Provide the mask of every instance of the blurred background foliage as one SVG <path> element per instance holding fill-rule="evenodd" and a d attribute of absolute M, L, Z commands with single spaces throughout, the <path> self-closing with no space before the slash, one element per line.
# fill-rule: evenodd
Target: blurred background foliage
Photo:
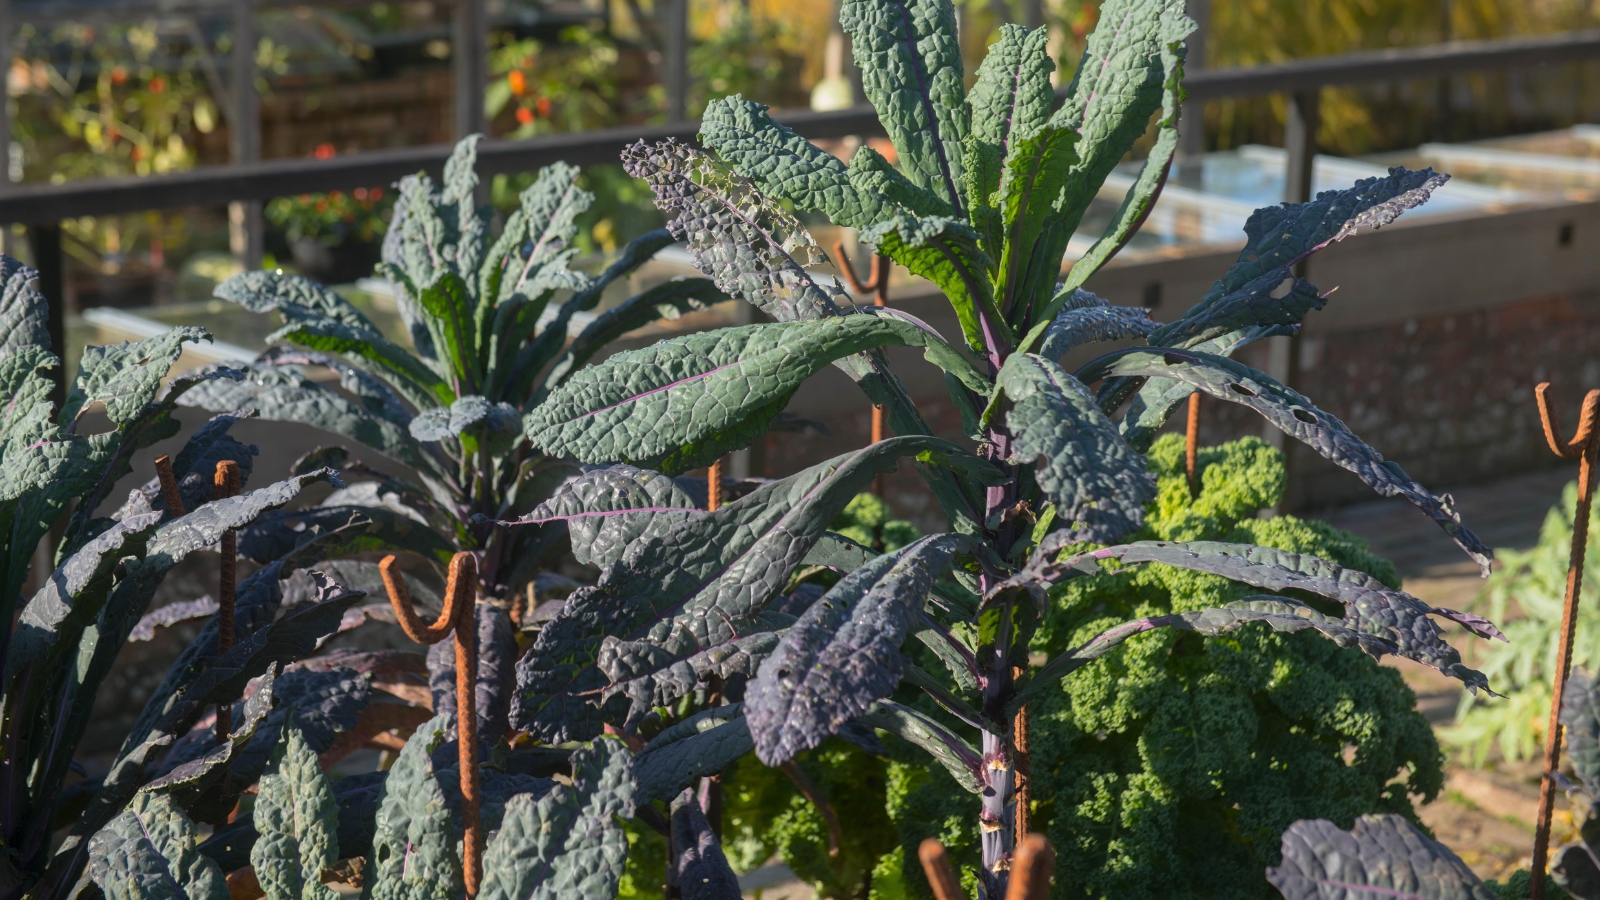
<path fill-rule="evenodd" d="M 16 30 L 7 87 L 14 127 L 5 162 L 14 181 L 38 182 L 165 172 L 228 161 L 230 121 L 227 78 L 234 49 L 226 11 L 116 15 L 114 5 L 91 21 L 22 21 Z M 445 142 L 451 139 L 449 5 L 409 1 L 264 8 L 258 12 L 255 60 L 262 99 L 263 153 L 268 158 Z M 653 0 L 505 0 L 497 9 L 485 95 L 492 137 L 513 138 L 664 121 L 664 95 L 658 73 L 663 41 Z M 1209 0 L 1203 65 L 1239 66 L 1445 40 L 1545 33 L 1600 25 L 1600 4 L 1590 0 Z M 1397 149 L 1428 140 L 1460 140 L 1555 127 L 1589 119 L 1600 104 L 1600 75 L 1582 67 L 1556 67 L 1544 72 L 1495 74 L 1325 92 L 1319 141 L 1328 152 L 1349 155 Z M 806 106 L 818 81 L 831 73 L 827 71 L 836 4 L 752 0 L 691 0 L 691 116 L 713 98 L 741 92 L 776 107 Z M 176 275 L 192 257 L 227 251 L 226 221 L 217 210 L 79 219 L 68 224 L 68 251 L 85 275 L 150 281 L 154 302 L 169 302 Z M 291 241 L 310 235 L 329 247 L 380 237 L 387 205 L 346 196 L 289 198 L 272 204 L 270 249 L 283 258 Z M 645 192 L 613 166 L 596 166 L 584 178 L 599 199 L 586 218 L 581 242 L 584 252 L 605 253 L 659 222 Z M 1210 103 L 1204 114 L 1207 148 L 1280 143 L 1284 109 L 1282 97 Z M 1100 0 L 1044 0 L 1045 20 L 1064 83 L 1096 22 Z M 1003 23 L 1025 20 L 1024 0 L 964 0 L 958 4 L 970 77 Z M 499 204 L 513 198 L 525 179 L 500 178 L 493 191 Z"/>

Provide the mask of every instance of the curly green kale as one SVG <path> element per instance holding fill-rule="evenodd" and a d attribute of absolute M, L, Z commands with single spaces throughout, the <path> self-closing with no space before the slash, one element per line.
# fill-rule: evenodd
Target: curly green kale
<path fill-rule="evenodd" d="M 1412 796 L 1431 800 L 1442 787 L 1441 753 L 1399 672 L 1309 634 L 1281 634 L 1255 625 L 1218 638 L 1162 630 L 1142 636 L 1071 677 L 1031 709 L 1033 828 L 1047 832 L 1058 854 L 1054 897 L 1177 898 L 1270 898 L 1274 894 L 1261 873 L 1279 860 L 1279 833 L 1298 818 L 1326 817 L 1347 826 L 1361 813 L 1392 812 L 1414 818 Z M 1295 517 L 1256 518 L 1257 511 L 1278 502 L 1284 482 L 1281 453 L 1250 437 L 1200 452 L 1202 494 L 1191 501 L 1184 475 L 1182 437 L 1168 434 L 1148 454 L 1160 491 L 1140 538 L 1241 541 L 1318 555 L 1399 586 L 1397 571 L 1352 534 Z M 1154 564 L 1067 582 L 1052 595 L 1053 607 L 1031 641 L 1034 652 L 1056 655 L 1111 625 L 1137 617 L 1221 605 L 1252 592 L 1222 578 Z M 945 819 L 940 809 L 967 810 L 969 798 L 933 773 L 888 801 L 903 844 L 899 860 L 881 864 L 872 897 L 926 896 L 914 849 L 923 837 L 975 843 L 962 818 Z"/>
<path fill-rule="evenodd" d="M 885 502 L 872 493 L 861 493 L 856 496 L 830 525 L 830 529 L 863 545 L 884 552 L 890 552 L 914 542 L 923 535 L 917 527 L 907 520 L 892 518 L 891 510 Z"/>

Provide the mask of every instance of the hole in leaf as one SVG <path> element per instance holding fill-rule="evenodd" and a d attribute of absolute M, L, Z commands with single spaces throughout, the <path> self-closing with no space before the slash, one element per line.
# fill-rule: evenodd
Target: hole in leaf
<path fill-rule="evenodd" d="M 1278 299 L 1280 300 L 1289 295 L 1293 288 L 1296 280 L 1292 277 L 1285 277 L 1283 281 L 1270 292 L 1269 296 L 1273 299 Z"/>
<path fill-rule="evenodd" d="M 1250 388 L 1240 383 L 1229 383 L 1229 388 L 1236 393 L 1245 396 L 1256 396 L 1256 392 Z"/>
<path fill-rule="evenodd" d="M 1292 409 L 1292 415 L 1297 419 L 1308 424 L 1317 424 L 1318 421 L 1315 415 L 1305 409 L 1296 407 Z"/>

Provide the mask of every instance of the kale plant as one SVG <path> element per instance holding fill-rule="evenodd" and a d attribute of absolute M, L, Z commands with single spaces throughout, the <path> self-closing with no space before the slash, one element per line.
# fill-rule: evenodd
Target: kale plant
<path fill-rule="evenodd" d="M 458 144 L 437 184 L 425 173 L 403 179 L 378 272 L 395 287 L 410 346 L 389 340 L 364 313 L 337 293 L 304 278 L 276 271 L 248 272 L 219 284 L 216 295 L 258 312 L 277 310 L 286 323 L 266 340 L 271 347 L 237 381 L 212 383 L 185 396 L 182 403 L 214 410 L 254 407 L 264 419 L 299 422 L 339 436 L 415 473 L 415 483 L 373 459 L 355 461 L 346 447 L 326 447 L 301 462 L 300 469 L 328 463 L 367 480 L 330 498 L 316 511 L 287 514 L 312 534 L 345 525 L 353 514 L 372 520 L 362 540 L 345 551 L 387 549 L 414 552 L 442 567 L 457 549 L 478 552 L 481 587 L 486 596 L 510 601 L 534 580 L 544 556 L 567 532 L 561 523 L 509 532 L 473 521 L 525 516 L 577 470 L 570 462 L 539 454 L 522 439 L 520 417 L 573 376 L 606 344 L 635 328 L 724 299 L 707 278 L 672 279 L 604 311 L 573 336 L 574 318 L 595 309 L 605 293 L 673 240 L 664 230 L 652 231 L 631 242 L 598 277 L 571 269 L 578 220 L 594 199 L 577 185 L 578 169 L 560 163 L 541 170 L 495 236 L 492 207 L 477 204 L 476 135 Z M 310 368 L 336 374 L 341 392 L 309 376 Z M 252 545 L 276 549 L 266 537 Z"/>
<path fill-rule="evenodd" d="M 258 272 L 224 284 L 222 294 L 286 315 L 283 341 L 237 383 L 208 382 L 187 396 L 208 408 L 256 405 L 266 417 L 307 422 L 368 446 L 416 472 L 420 487 L 383 474 L 365 504 L 349 494 L 291 541 L 323 541 L 316 554 L 383 548 L 480 553 L 485 594 L 519 593 L 564 527 L 576 556 L 602 569 L 597 584 L 577 588 L 516 661 L 515 697 L 499 686 L 516 647 L 494 614 L 482 620 L 481 708 L 496 711 L 483 756 L 484 893 L 610 897 L 626 844 L 612 818 L 629 815 L 667 836 L 667 879 L 685 897 L 736 897 L 738 889 L 694 789 L 748 753 L 776 767 L 836 736 L 879 749 L 878 730 L 924 752 L 964 790 L 977 833 L 980 895 L 1003 897 L 1018 816 L 1018 738 L 1026 708 L 1073 689 L 1072 673 L 1152 630 L 1220 635 L 1253 623 L 1432 665 L 1476 689 L 1488 685 L 1441 636 L 1434 614 L 1488 637 L 1499 633 L 1483 618 L 1431 607 L 1370 575 L 1303 552 L 1189 534 L 1138 539 L 1158 487 L 1143 454 L 1167 418 L 1194 390 L 1247 406 L 1388 496 L 1406 497 L 1482 565 L 1488 552 L 1452 509 L 1298 393 L 1229 357 L 1246 342 L 1292 332 L 1326 296 L 1291 272 L 1296 262 L 1363 227 L 1378 227 L 1425 200 L 1444 176 L 1403 170 L 1251 216 L 1241 257 L 1184 317 L 1163 325 L 1083 291 L 1082 284 L 1127 241 L 1154 201 L 1175 148 L 1186 21 L 1180 0 L 1111 0 L 1058 110 L 1044 32 L 1006 28 L 967 95 L 950 0 L 848 0 L 842 10 L 868 93 L 898 151 L 898 166 L 865 148 L 847 166 L 773 121 L 761 105 L 733 97 L 710 105 L 698 149 L 674 141 L 631 147 L 623 162 L 653 190 L 670 223 L 593 281 L 565 269 L 571 210 L 582 203 L 566 168 L 546 170 L 495 241 L 473 197 L 472 143 L 458 147 L 439 190 L 423 177 L 405 182 L 385 273 L 400 286 L 414 353 L 388 341 L 337 295 L 306 282 Z M 278 758 L 299 787 L 266 783 L 263 816 L 221 827 L 205 843 L 215 871 L 188 851 L 193 831 L 147 790 L 95 837 L 93 874 L 108 894 L 214 893 L 218 878 L 260 852 L 273 897 L 319 892 L 313 874 L 335 857 L 366 856 L 366 893 L 378 898 L 456 898 L 464 891 L 457 854 L 462 789 L 443 701 L 416 732 L 389 773 L 321 786 L 291 738 Z M 763 436 L 807 377 L 836 364 L 887 412 L 896 437 L 750 489 L 711 512 L 673 478 Z M 955 345 L 908 315 L 853 307 L 808 269 L 825 257 L 794 211 L 819 212 L 944 289 L 962 326 Z M 1111 611 L 1127 621 L 1081 620 L 1040 666 L 1029 660 L 1033 638 L 1050 622 L 1051 598 L 1150 563 L 1217 577 L 1268 593 L 1214 592 L 1215 604 Z M 828 529 L 864 486 L 909 456 L 950 519 L 948 531 L 872 548 Z M 680 309 L 723 294 L 754 304 L 775 321 L 685 336 L 591 362 L 599 344 L 677 304 Z M 567 324 L 612 279 L 676 238 L 710 279 L 672 283 L 606 314 L 568 346 Z M 1065 243 L 1111 170 L 1155 116 L 1158 137 L 1143 170 L 1102 239 L 1059 281 Z M 976 452 L 934 436 L 881 353 L 890 345 L 917 347 L 942 371 Z M 1077 345 L 1124 338 L 1143 340 L 1068 374 L 1057 361 Z M 322 826 L 285 837 L 279 790 L 302 797 Z M 298 373 L 305 364 L 333 369 L 354 402 Z M 796 584 L 820 566 L 838 578 L 820 597 Z M 536 745 L 498 741 L 512 727 Z M 558 290 L 571 292 L 541 332 Z"/>
<path fill-rule="evenodd" d="M 265 900 L 332 900 L 339 895 L 323 883 L 324 872 L 341 859 L 365 854 L 364 898 L 460 897 L 464 891 L 457 849 L 462 830 L 448 793 L 459 790 L 457 775 L 434 762 L 453 728 L 445 715 L 419 726 L 361 806 L 371 814 L 359 830 L 343 821 L 340 790 L 324 773 L 311 743 L 293 724 L 286 726 L 266 765 L 249 824 L 259 836 L 248 850 L 248 861 Z M 574 750 L 562 782 L 521 772 L 490 770 L 483 819 L 493 833 L 484 856 L 483 900 L 549 900 L 614 896 L 628 844 L 617 817 L 632 816 L 634 788 L 629 751 L 617 740 L 601 740 Z M 153 897 L 187 897 L 191 900 L 226 900 L 231 895 L 222 865 L 199 850 L 199 829 L 168 796 L 145 789 L 90 842 L 91 875 L 109 900 L 146 900 Z"/>
<path fill-rule="evenodd" d="M 1304 203 L 1258 210 L 1246 223 L 1246 249 L 1197 305 L 1167 325 L 1087 293 L 1080 285 L 1127 241 L 1153 202 L 1175 149 L 1187 20 L 1178 0 L 1108 1 L 1063 104 L 1056 108 L 1044 31 L 1005 28 L 967 94 L 950 0 L 848 0 L 841 11 L 868 94 L 898 152 L 898 166 L 866 147 L 847 166 L 771 119 L 763 105 L 732 97 L 708 107 L 697 148 L 672 140 L 630 148 L 624 164 L 652 187 L 674 233 L 723 292 L 756 305 L 775 322 L 714 330 L 615 355 L 574 373 L 524 416 L 525 435 L 537 450 L 591 464 L 613 463 L 564 485 L 532 521 L 564 517 L 604 570 L 597 584 L 576 591 L 519 662 L 513 726 L 547 742 L 591 740 L 608 727 L 644 737 L 682 713 L 684 698 L 733 700 L 722 688 L 748 678 L 742 701 L 708 706 L 654 736 L 635 763 L 653 774 L 636 801 L 668 800 L 693 777 L 713 774 L 747 751 L 776 766 L 832 736 L 868 725 L 921 747 L 974 797 L 984 896 L 1003 896 L 1016 823 L 1016 717 L 1070 675 L 1138 635 L 1163 628 L 1214 636 L 1255 622 L 1283 632 L 1312 631 L 1376 657 L 1389 652 L 1433 666 L 1478 690 L 1488 685 L 1441 636 L 1434 614 L 1488 637 L 1499 633 L 1483 618 L 1431 607 L 1367 574 L 1307 554 L 1224 541 L 1133 540 L 1157 488 L 1141 451 L 1192 391 L 1247 406 L 1385 495 L 1407 498 L 1485 568 L 1489 553 L 1452 508 L 1300 394 L 1228 356 L 1259 337 L 1294 333 L 1326 295 L 1291 272 L 1296 262 L 1364 227 L 1380 227 L 1425 200 L 1446 177 L 1398 168 Z M 763 485 L 711 513 L 694 508 L 668 479 L 759 438 L 807 377 L 834 363 L 887 411 L 895 437 Z M 1029 666 L 1029 643 L 1060 584 L 1149 562 L 1219 576 L 1268 593 L 1109 624 L 1039 666 Z M 943 289 L 961 324 L 960 347 L 901 313 L 848 306 L 841 290 L 808 270 L 825 257 L 793 210 L 821 213 Z M 882 554 L 827 531 L 827 525 L 873 477 L 912 457 L 950 520 L 950 529 Z M 883 357 L 883 346 L 916 346 L 942 371 L 977 453 L 934 436 Z M 1156 116 L 1158 139 L 1106 234 L 1058 281 L 1065 244 L 1110 171 Z M 796 610 L 788 590 L 794 572 L 820 564 L 844 575 L 823 597 Z M 1068 374 L 1056 360 L 1087 341 L 1143 339 Z M 948 669 L 940 676 L 909 662 L 901 645 L 914 636 Z M 903 682 L 925 692 L 940 709 L 933 714 L 889 698 Z"/>
<path fill-rule="evenodd" d="M 61 409 L 50 402 L 46 370 L 59 364 L 45 333 L 46 307 L 34 271 L 0 256 L 0 381 L 6 398 L 0 418 L 0 630 L 0 898 L 58 898 L 72 892 L 88 860 L 88 841 L 143 791 L 205 822 L 221 822 L 255 780 L 285 721 L 316 723 L 316 749 L 329 751 L 335 731 L 351 728 L 369 698 L 366 680 L 347 667 L 308 668 L 298 662 L 338 629 L 362 592 L 346 590 L 320 574 L 298 574 L 319 542 L 276 556 L 236 586 L 232 647 L 219 648 L 217 602 L 188 601 L 146 613 L 161 584 L 179 562 L 290 501 L 312 482 L 340 483 L 334 470 L 319 467 L 256 490 L 212 500 L 217 464 L 231 462 L 246 479 L 258 450 L 228 435 L 249 410 L 224 411 L 197 429 L 174 459 L 174 494 L 165 494 L 155 478 L 134 488 L 109 518 L 96 515 L 131 470 L 133 454 L 180 431 L 172 412 L 188 392 L 241 376 L 224 367 L 163 382 L 185 343 L 211 339 L 202 328 L 180 328 L 141 342 L 87 348 Z M 153 693 L 103 776 L 89 778 L 76 758 L 100 689 L 129 636 L 177 616 L 211 618 Z M 22 592 L 39 541 L 58 520 L 64 524 L 52 571 L 33 572 L 37 590 L 25 599 Z M 238 716 L 219 738 L 208 711 L 230 703 Z"/>

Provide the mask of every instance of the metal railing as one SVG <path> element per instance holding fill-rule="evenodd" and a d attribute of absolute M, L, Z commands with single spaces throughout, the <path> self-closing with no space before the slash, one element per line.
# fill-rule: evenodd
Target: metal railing
<path fill-rule="evenodd" d="M 321 160 L 301 158 L 231 164 L 162 175 L 85 180 L 57 185 L 10 185 L 0 192 L 0 224 L 26 224 L 42 291 L 54 300 L 62 296 L 64 270 L 59 222 L 72 217 L 264 201 L 272 197 L 382 185 L 419 170 L 439 173 L 452 147 L 437 145 L 386 151 L 369 152 Z M 1600 29 L 1540 37 L 1474 41 L 1344 55 L 1253 67 L 1197 71 L 1186 78 L 1188 117 L 1192 122 L 1201 103 L 1238 97 L 1288 93 L 1286 202 L 1309 200 L 1320 91 L 1323 87 L 1441 77 L 1477 71 L 1501 70 L 1600 60 Z M 674 137 L 690 141 L 698 131 L 698 122 L 688 121 L 661 126 L 617 128 L 520 140 L 488 140 L 481 143 L 477 157 L 487 172 L 528 171 L 561 159 L 580 166 L 615 162 L 621 149 L 633 143 Z M 870 105 L 829 112 L 777 111 L 774 116 L 807 138 L 880 135 L 883 131 Z M 52 303 L 52 338 L 60 346 L 60 303 Z"/>

